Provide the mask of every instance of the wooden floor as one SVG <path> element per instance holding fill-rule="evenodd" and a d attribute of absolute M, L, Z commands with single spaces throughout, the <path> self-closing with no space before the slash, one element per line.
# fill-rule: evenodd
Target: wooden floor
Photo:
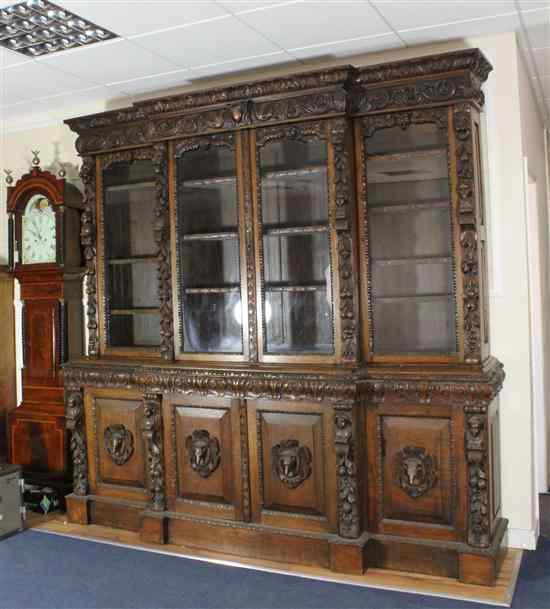
<path fill-rule="evenodd" d="M 63 514 L 55 514 L 46 517 L 30 513 L 27 522 L 27 527 L 42 532 L 107 543 L 170 555 L 297 576 L 380 589 L 394 590 L 506 606 L 511 604 L 521 561 L 522 551 L 509 548 L 495 587 L 488 587 L 462 584 L 454 579 L 370 568 L 364 576 L 336 574 L 327 569 L 261 560 L 254 560 L 182 546 L 149 544 L 141 542 L 137 533 L 95 525 L 86 526 L 69 523 Z"/>

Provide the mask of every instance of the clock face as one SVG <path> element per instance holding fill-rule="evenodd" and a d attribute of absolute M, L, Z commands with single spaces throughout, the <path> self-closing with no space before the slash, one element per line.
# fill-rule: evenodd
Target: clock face
<path fill-rule="evenodd" d="M 56 228 L 55 213 L 47 198 L 41 195 L 36 195 L 30 199 L 22 219 L 22 264 L 51 263 L 56 263 Z"/>

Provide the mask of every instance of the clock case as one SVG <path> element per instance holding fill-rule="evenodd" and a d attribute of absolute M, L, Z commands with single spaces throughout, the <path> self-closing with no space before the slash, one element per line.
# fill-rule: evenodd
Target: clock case
<path fill-rule="evenodd" d="M 61 366 L 67 360 L 83 352 L 82 293 L 81 284 L 83 275 L 81 250 L 79 242 L 80 216 L 82 208 L 82 195 L 74 185 L 35 164 L 28 173 L 7 189 L 7 205 L 9 228 L 9 269 L 20 284 L 20 297 L 22 304 L 22 403 L 10 413 L 8 423 L 8 440 L 10 461 L 22 466 L 25 479 L 30 483 L 52 486 L 64 495 L 71 476 L 67 433 L 65 429 L 63 377 Z M 47 198 L 55 213 L 56 233 L 56 262 L 23 264 L 22 225 L 26 207 L 36 194 Z"/>

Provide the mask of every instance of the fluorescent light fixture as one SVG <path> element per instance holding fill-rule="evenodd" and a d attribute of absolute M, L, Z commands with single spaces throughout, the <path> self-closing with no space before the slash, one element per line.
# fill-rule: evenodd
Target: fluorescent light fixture
<path fill-rule="evenodd" d="M 37 57 L 72 48 L 85 46 L 118 37 L 117 35 L 46 0 L 28 0 L 0 9 L 0 46 L 30 57 Z"/>

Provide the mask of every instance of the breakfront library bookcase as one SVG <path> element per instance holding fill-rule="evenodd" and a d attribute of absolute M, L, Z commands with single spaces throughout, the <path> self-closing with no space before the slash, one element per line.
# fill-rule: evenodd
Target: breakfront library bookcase
<path fill-rule="evenodd" d="M 67 499 L 70 520 L 138 530 L 144 540 L 175 543 L 242 556 L 326 567 L 340 572 L 361 573 L 371 566 L 431 573 L 489 585 L 495 582 L 507 524 L 500 516 L 498 394 L 504 377 L 502 365 L 489 354 L 486 241 L 479 117 L 484 98 L 480 87 L 492 68 L 480 52 L 475 49 L 359 68 L 345 66 L 135 103 L 132 107 L 66 121 L 78 135 L 85 203 L 81 233 L 86 262 L 88 354 L 64 366 L 68 420 L 74 469 L 74 493 Z"/>

